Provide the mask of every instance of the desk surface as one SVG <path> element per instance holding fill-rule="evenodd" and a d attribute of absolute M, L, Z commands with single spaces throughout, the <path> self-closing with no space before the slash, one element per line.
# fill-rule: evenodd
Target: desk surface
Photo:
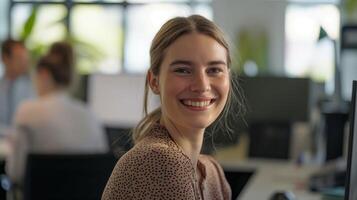
<path fill-rule="evenodd" d="M 294 193 L 298 200 L 320 200 L 322 195 L 315 193 L 308 192 L 308 177 L 314 172 L 320 168 L 317 166 L 303 166 L 299 167 L 290 162 L 284 161 L 255 159 L 257 160 L 228 161 L 220 161 L 223 167 L 226 169 L 241 171 L 249 171 L 255 170 L 255 172 L 249 180 L 238 198 L 240 200 L 253 200 L 257 199 L 262 200 L 268 200 L 273 193 L 277 191 L 290 191 Z"/>

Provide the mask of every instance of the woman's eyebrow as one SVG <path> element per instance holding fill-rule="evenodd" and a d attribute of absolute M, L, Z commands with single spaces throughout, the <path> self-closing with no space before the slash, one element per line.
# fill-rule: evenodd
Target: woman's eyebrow
<path fill-rule="evenodd" d="M 193 62 L 186 60 L 175 60 L 169 64 L 171 65 L 169 66 L 182 65 L 189 65 L 189 66 L 193 65 Z"/>
<path fill-rule="evenodd" d="M 226 62 L 225 62 L 221 60 L 216 60 L 208 62 L 208 65 L 227 65 Z"/>
<path fill-rule="evenodd" d="M 175 60 L 169 64 L 171 65 L 169 66 L 181 65 L 192 66 L 195 64 L 191 61 L 185 60 Z M 221 60 L 212 60 L 214 61 L 210 61 L 206 64 L 211 65 L 226 65 L 226 62 Z"/>

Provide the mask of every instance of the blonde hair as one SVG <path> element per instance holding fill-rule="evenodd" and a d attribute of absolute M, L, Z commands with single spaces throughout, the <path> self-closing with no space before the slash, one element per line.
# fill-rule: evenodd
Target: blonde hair
<path fill-rule="evenodd" d="M 193 15 L 188 17 L 177 17 L 170 20 L 165 23 L 154 37 L 150 50 L 150 66 L 149 71 L 152 71 L 153 75 L 158 76 L 159 74 L 161 65 L 168 47 L 181 36 L 194 32 L 206 35 L 214 39 L 227 50 L 227 65 L 230 69 L 231 61 L 229 46 L 225 39 L 222 31 L 211 21 L 199 15 Z M 161 109 L 160 107 L 149 113 L 148 112 L 148 97 L 149 89 L 148 78 L 146 78 L 144 97 L 144 117 L 138 124 L 133 131 L 132 137 L 135 144 L 147 135 L 153 125 L 161 119 Z M 236 87 L 231 73 L 230 72 L 231 85 L 228 96 L 228 99 L 225 107 L 216 121 L 220 121 L 216 124 L 225 127 L 229 127 L 228 121 L 223 122 L 219 119 L 228 117 L 228 111 L 231 110 L 233 101 L 237 101 L 241 105 L 238 91 L 233 91 Z"/>

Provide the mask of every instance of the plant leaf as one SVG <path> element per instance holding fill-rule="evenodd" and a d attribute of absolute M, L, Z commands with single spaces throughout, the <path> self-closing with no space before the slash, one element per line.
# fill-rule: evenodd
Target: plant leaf
<path fill-rule="evenodd" d="M 33 6 L 31 12 L 30 16 L 28 18 L 25 22 L 20 38 L 21 40 L 26 41 L 29 37 L 33 31 L 34 27 L 36 23 L 37 16 L 38 10 L 38 6 Z"/>

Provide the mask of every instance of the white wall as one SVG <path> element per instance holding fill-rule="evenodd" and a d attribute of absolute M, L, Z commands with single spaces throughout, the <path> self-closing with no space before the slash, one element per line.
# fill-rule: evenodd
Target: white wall
<path fill-rule="evenodd" d="M 285 0 L 213 0 L 212 7 L 213 5 L 214 20 L 223 30 L 227 34 L 231 41 L 235 41 L 236 35 L 240 28 L 245 27 L 251 27 L 259 29 L 260 26 L 267 31 L 269 39 L 269 61 L 268 65 L 271 71 L 277 74 L 284 74 L 284 43 L 285 33 L 284 29 L 285 15 L 285 10 L 287 3 Z"/>
<path fill-rule="evenodd" d="M 88 86 L 88 100 L 89 106 L 96 116 L 103 124 L 116 127 L 127 128 L 132 128 L 143 118 L 143 107 L 144 87 L 146 78 L 144 74 L 140 75 L 120 74 L 122 75 L 91 74 Z M 148 109 L 149 112 L 156 108 L 160 105 L 160 101 L 157 95 L 153 95 L 150 91 Z"/>

